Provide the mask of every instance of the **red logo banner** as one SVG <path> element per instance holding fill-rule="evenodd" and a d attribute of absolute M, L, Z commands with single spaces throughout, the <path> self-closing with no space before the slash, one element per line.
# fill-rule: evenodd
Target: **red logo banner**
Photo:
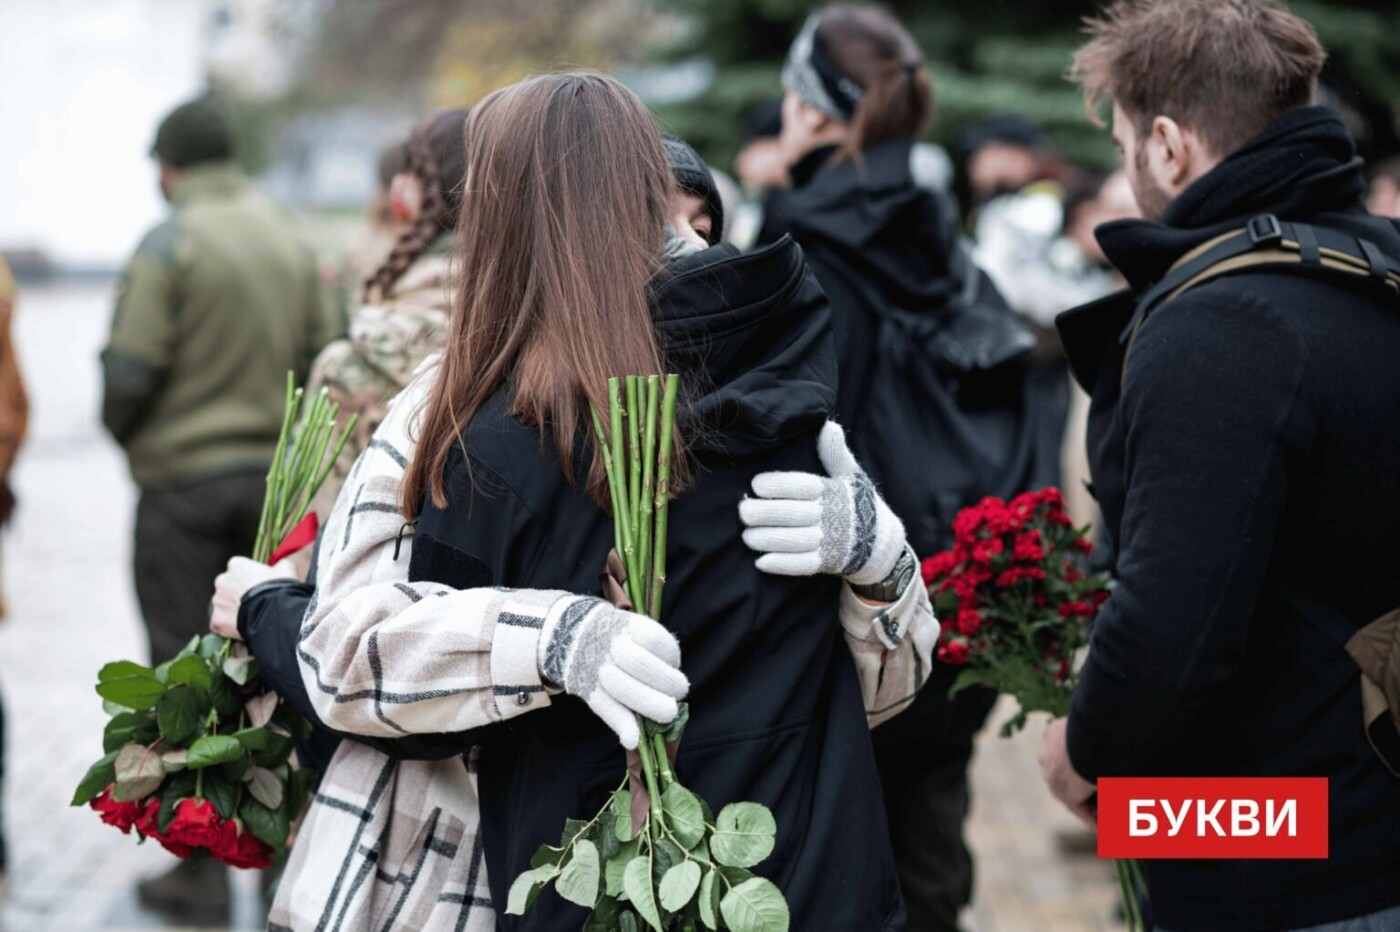
<path fill-rule="evenodd" d="M 1328 854 L 1328 799 L 1326 778 L 1104 778 L 1098 781 L 1098 856 L 1104 858 L 1171 859 L 1283 859 L 1326 858 Z"/>

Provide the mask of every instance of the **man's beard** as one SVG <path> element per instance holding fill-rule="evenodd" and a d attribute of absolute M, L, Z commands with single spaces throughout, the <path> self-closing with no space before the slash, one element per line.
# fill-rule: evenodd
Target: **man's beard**
<path fill-rule="evenodd" d="M 1140 145 L 1136 153 L 1134 171 L 1128 173 L 1130 185 L 1140 210 L 1145 219 L 1156 221 L 1161 219 L 1172 199 L 1167 192 L 1153 181 L 1147 168 L 1144 147 Z"/>

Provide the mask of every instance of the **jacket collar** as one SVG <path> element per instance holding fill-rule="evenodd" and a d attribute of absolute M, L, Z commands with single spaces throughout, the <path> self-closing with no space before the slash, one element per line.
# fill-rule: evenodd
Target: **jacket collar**
<path fill-rule="evenodd" d="M 1188 187 L 1168 207 L 1160 222 L 1140 220 L 1117 221 L 1100 226 L 1095 233 L 1108 258 L 1139 293 L 1154 284 L 1183 253 L 1220 234 L 1241 227 L 1252 217 L 1269 212 L 1284 220 L 1305 221 L 1319 214 L 1357 209 L 1365 188 L 1362 166 L 1349 133 L 1338 116 L 1326 107 L 1306 107 L 1283 116 Z"/>
<path fill-rule="evenodd" d="M 762 450 L 824 422 L 834 409 L 837 374 L 830 313 L 823 291 L 809 272 L 802 251 L 789 236 L 767 247 L 747 254 L 726 243 L 672 261 L 657 284 L 652 309 L 669 367 L 681 373 L 693 448 L 719 451 L 731 456 Z"/>
<path fill-rule="evenodd" d="M 234 162 L 218 161 L 197 164 L 184 170 L 171 193 L 171 204 L 182 205 L 192 200 L 208 197 L 217 198 L 232 197 L 247 187 L 248 181 L 242 170 Z"/>

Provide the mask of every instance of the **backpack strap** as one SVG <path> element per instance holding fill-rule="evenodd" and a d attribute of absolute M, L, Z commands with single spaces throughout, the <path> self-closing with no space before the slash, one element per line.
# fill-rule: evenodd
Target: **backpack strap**
<path fill-rule="evenodd" d="M 1161 280 L 1141 297 L 1120 340 L 1126 344 L 1122 378 L 1126 381 L 1127 361 L 1136 338 L 1148 315 L 1157 307 L 1191 288 L 1223 275 L 1259 268 L 1300 266 L 1329 273 L 1370 279 L 1388 288 L 1393 295 L 1400 295 L 1400 260 L 1386 255 L 1372 242 L 1333 230 L 1300 223 L 1280 222 L 1273 214 L 1255 216 L 1244 228 L 1226 232 L 1199 245 L 1173 263 Z"/>

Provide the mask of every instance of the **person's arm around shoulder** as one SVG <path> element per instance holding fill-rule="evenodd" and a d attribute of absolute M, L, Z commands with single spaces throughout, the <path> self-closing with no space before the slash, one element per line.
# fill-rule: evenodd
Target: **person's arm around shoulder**
<path fill-rule="evenodd" d="M 1274 538 L 1286 502 L 1289 458 L 1312 443 L 1315 413 L 1308 389 L 1309 358 L 1305 342 L 1283 313 L 1229 283 L 1194 291 L 1158 309 L 1137 334 L 1127 360 L 1121 414 L 1125 438 L 1125 503 L 1114 593 L 1094 624 L 1090 652 L 1079 677 L 1067 725 L 1060 733 L 1069 761 L 1082 779 L 1145 772 L 1161 752 L 1189 734 L 1217 690 L 1237 675 L 1247 648 L 1249 623 L 1268 569 Z"/>
<path fill-rule="evenodd" d="M 739 504 L 744 543 L 760 554 L 755 563 L 760 570 L 780 575 L 800 576 L 826 574 L 844 577 L 837 615 L 856 666 L 871 728 L 907 708 L 926 679 L 939 630 L 902 525 L 851 454 L 841 425 L 828 421 L 818 437 L 818 455 L 827 475 L 797 472 L 771 472 L 755 476 L 752 496 Z"/>
<path fill-rule="evenodd" d="M 464 731 L 492 726 L 549 704 L 549 693 L 561 690 L 580 697 L 630 746 L 637 745 L 636 713 L 664 723 L 673 719 L 689 685 L 679 670 L 681 650 L 673 635 L 650 618 L 617 609 L 600 599 L 556 591 L 477 588 L 458 590 L 432 581 L 407 582 L 408 556 L 398 545 L 404 523 L 397 507 L 399 483 L 414 446 L 408 437 L 411 418 L 426 389 L 422 376 L 396 402 L 357 464 L 328 521 L 318 567 L 318 593 L 302 628 L 298 650 L 303 680 L 318 717 L 334 730 L 379 737 Z"/>
<path fill-rule="evenodd" d="M 104 425 L 119 444 L 125 444 L 140 428 L 158 402 L 174 360 L 177 306 L 177 274 L 176 261 L 178 220 L 172 217 L 148 233 L 127 265 L 119 285 L 108 343 L 102 352 L 103 382 L 102 418 Z"/>

